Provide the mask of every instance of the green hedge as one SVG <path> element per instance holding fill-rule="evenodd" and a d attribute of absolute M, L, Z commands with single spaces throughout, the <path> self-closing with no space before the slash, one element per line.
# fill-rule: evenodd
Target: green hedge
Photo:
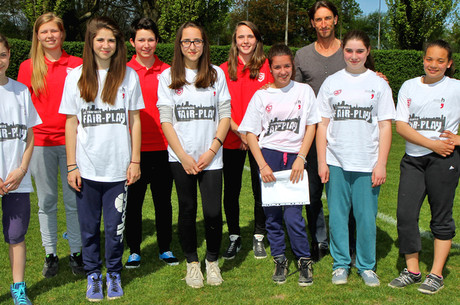
<path fill-rule="evenodd" d="M 422 52 L 411 50 L 372 50 L 375 62 L 376 70 L 386 75 L 393 90 L 395 101 L 400 87 L 405 80 L 424 74 L 422 60 Z M 8 76 L 12 78 L 16 79 L 20 63 L 28 58 L 31 42 L 29 41 L 14 39 L 9 40 L 11 48 L 11 55 L 10 66 L 8 70 Z M 211 46 L 211 60 L 214 64 L 219 65 L 227 60 L 230 46 Z M 173 44 L 157 44 L 156 54 L 161 60 L 170 64 L 172 60 L 174 48 Z M 83 42 L 64 42 L 64 48 L 69 54 L 81 57 L 83 49 Z M 128 50 L 128 60 L 135 52 L 134 48 L 127 42 Z M 454 61 L 460 65 L 460 54 L 454 54 Z M 460 71 L 457 71 L 453 77 L 460 79 Z M 264 46 L 265 51 L 268 52 L 269 46 Z M 297 52 L 298 48 L 292 48 L 293 52 Z"/>

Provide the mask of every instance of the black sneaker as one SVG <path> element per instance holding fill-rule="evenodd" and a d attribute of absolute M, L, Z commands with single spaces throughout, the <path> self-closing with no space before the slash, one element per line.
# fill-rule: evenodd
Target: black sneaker
<path fill-rule="evenodd" d="M 313 270 L 312 266 L 313 262 L 311 258 L 300 258 L 298 261 L 299 278 L 298 282 L 299 286 L 309 286 L 313 284 Z"/>
<path fill-rule="evenodd" d="M 58 257 L 53 254 L 47 254 L 45 258 L 45 261 L 42 273 L 45 278 L 50 278 L 56 276 L 58 271 L 58 264 L 59 260 Z"/>
<path fill-rule="evenodd" d="M 318 261 L 322 260 L 321 259 L 329 254 L 329 249 L 327 243 L 325 244 L 319 243 L 318 248 Z"/>
<path fill-rule="evenodd" d="M 263 235 L 257 235 L 259 234 L 253 236 L 253 247 L 254 255 L 256 259 L 262 259 L 267 257 L 267 255 L 263 241 L 264 237 Z"/>
<path fill-rule="evenodd" d="M 283 284 L 286 282 L 286 278 L 289 271 L 288 266 L 288 262 L 287 258 L 283 255 L 279 255 L 279 256 L 272 257 L 275 264 L 275 269 L 272 278 L 273 281 L 278 284 Z"/>
<path fill-rule="evenodd" d="M 241 249 L 241 237 L 238 235 L 231 234 L 229 238 L 230 240 L 229 246 L 223 255 L 223 258 L 227 260 L 232 260 Z"/>
<path fill-rule="evenodd" d="M 425 294 L 434 294 L 436 293 L 443 288 L 444 288 L 443 279 L 438 276 L 431 273 L 429 274 L 428 274 L 425 280 L 420 286 L 417 290 Z"/>
<path fill-rule="evenodd" d="M 406 267 L 404 269 L 397 278 L 393 279 L 388 285 L 389 287 L 396 288 L 403 288 L 409 285 L 422 282 L 421 281 L 421 272 L 417 275 L 414 274 L 408 271 Z"/>
<path fill-rule="evenodd" d="M 69 264 L 74 275 L 84 275 L 85 273 L 83 265 L 82 256 L 81 252 L 76 252 L 69 256 Z"/>

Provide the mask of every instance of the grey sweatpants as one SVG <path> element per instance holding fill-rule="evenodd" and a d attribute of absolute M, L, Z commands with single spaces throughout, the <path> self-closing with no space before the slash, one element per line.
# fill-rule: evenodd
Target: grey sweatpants
<path fill-rule="evenodd" d="M 35 181 L 37 192 L 39 209 L 38 213 L 43 246 L 47 254 L 56 253 L 57 239 L 58 238 L 57 225 L 58 195 L 58 169 L 60 170 L 60 174 L 62 185 L 62 192 L 66 216 L 67 232 L 67 236 L 70 248 L 70 253 L 81 252 L 81 238 L 77 210 L 75 193 L 68 184 L 67 179 L 67 167 L 65 145 L 60 146 L 35 146 L 30 165 L 30 169 Z"/>

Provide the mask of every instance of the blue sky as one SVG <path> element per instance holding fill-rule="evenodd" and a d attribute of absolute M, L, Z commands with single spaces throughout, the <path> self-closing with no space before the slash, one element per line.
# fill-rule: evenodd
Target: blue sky
<path fill-rule="evenodd" d="M 379 5 L 379 0 L 356 0 L 356 1 L 360 6 L 360 7 L 363 12 L 363 14 L 368 14 L 373 12 L 378 11 Z M 388 9 L 387 8 L 385 0 L 380 0 L 381 2 L 381 8 L 382 12 L 384 12 Z"/>

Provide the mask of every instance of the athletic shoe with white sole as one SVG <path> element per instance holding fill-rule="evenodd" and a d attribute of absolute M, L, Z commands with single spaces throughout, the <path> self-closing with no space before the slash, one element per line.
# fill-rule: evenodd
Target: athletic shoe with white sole
<path fill-rule="evenodd" d="M 417 275 L 413 273 L 409 272 L 407 268 L 404 268 L 404 269 L 397 278 L 393 279 L 388 285 L 389 287 L 396 288 L 403 288 L 407 286 L 412 284 L 421 283 L 421 272 Z"/>
<path fill-rule="evenodd" d="M 162 253 L 159 255 L 159 258 L 165 262 L 167 264 L 171 266 L 174 266 L 179 264 L 179 262 L 177 258 L 175 257 L 171 251 L 167 251 Z"/>
<path fill-rule="evenodd" d="M 228 247 L 222 257 L 227 260 L 229 260 L 234 259 L 236 255 L 241 249 L 241 237 L 238 235 L 231 234 L 229 237 L 230 242 Z"/>
<path fill-rule="evenodd" d="M 123 290 L 121 286 L 121 280 L 120 273 L 116 272 L 111 272 L 107 274 L 106 282 L 107 290 L 107 298 L 110 300 L 121 298 L 124 294 Z"/>
<path fill-rule="evenodd" d="M 218 261 L 210 262 L 206 259 L 206 269 L 207 283 L 208 285 L 217 286 L 222 284 L 223 280 L 222 278 L 220 269 L 218 265 Z"/>
<path fill-rule="evenodd" d="M 345 268 L 339 268 L 332 271 L 332 283 L 336 285 L 347 284 L 348 272 Z"/>
<path fill-rule="evenodd" d="M 431 274 L 428 274 L 425 280 L 420 286 L 417 290 L 425 294 L 434 294 L 436 293 L 443 288 L 444 288 L 443 280 L 444 279 L 434 274 L 430 273 Z"/>
<path fill-rule="evenodd" d="M 380 285 L 380 282 L 376 273 L 372 270 L 366 270 L 362 272 L 361 271 L 360 275 L 366 285 L 371 287 L 375 287 Z"/>
<path fill-rule="evenodd" d="M 103 291 L 102 278 L 101 274 L 97 273 L 93 273 L 87 276 L 87 287 L 86 298 L 91 302 L 98 302 L 103 300 Z"/>
<path fill-rule="evenodd" d="M 201 266 L 199 262 L 194 262 L 190 263 L 187 263 L 187 273 L 185 279 L 187 285 L 193 288 L 199 288 L 203 287 L 203 275 L 201 271 Z"/>
<path fill-rule="evenodd" d="M 131 253 L 133 254 L 130 254 L 127 261 L 125 265 L 125 268 L 130 269 L 138 268 L 140 266 L 141 260 L 141 256 L 136 253 Z"/>

